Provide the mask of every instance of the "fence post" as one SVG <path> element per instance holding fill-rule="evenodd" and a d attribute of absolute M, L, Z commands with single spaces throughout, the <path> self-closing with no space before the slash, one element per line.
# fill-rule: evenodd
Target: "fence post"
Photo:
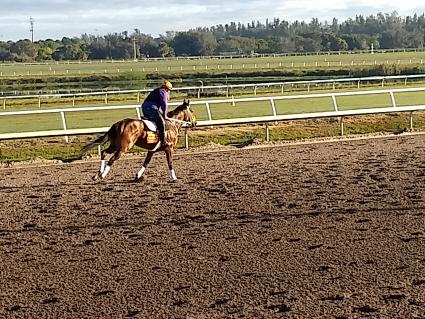
<path fill-rule="evenodd" d="M 63 129 L 65 134 L 64 138 L 66 143 L 68 143 L 68 136 L 66 135 L 67 131 L 66 121 L 65 119 L 65 115 L 63 111 L 60 112 L 60 113 L 62 121 Z"/>
<path fill-rule="evenodd" d="M 266 141 L 269 142 L 270 140 L 270 138 L 269 125 L 267 122 L 265 126 L 266 128 Z"/>
<path fill-rule="evenodd" d="M 3 101 L 3 109 L 6 109 L 6 98 L 4 98 Z"/>
<path fill-rule="evenodd" d="M 337 97 L 333 94 L 331 95 L 332 99 L 334 108 L 334 112 L 335 111 L 337 112 L 338 110 L 336 98 Z"/>
<path fill-rule="evenodd" d="M 393 91 L 390 91 L 390 95 L 392 103 L 392 105 L 395 109 L 396 107 L 396 103 Z"/>
<path fill-rule="evenodd" d="M 274 100 L 275 99 L 271 98 L 270 99 L 272 110 L 272 115 L 274 116 L 278 115 L 277 114 L 275 106 Z"/>
<path fill-rule="evenodd" d="M 140 107 L 136 107 L 136 113 L 139 120 L 141 120 L 141 118 Z"/>
<path fill-rule="evenodd" d="M 208 102 L 206 102 L 206 105 L 208 118 L 211 122 L 212 119 L 210 107 Z"/>
<path fill-rule="evenodd" d="M 186 128 L 185 131 L 185 148 L 188 149 L 189 147 L 189 139 L 188 128 Z"/>
<path fill-rule="evenodd" d="M 414 111 L 410 112 L 409 121 L 410 131 L 412 132 L 414 130 L 413 127 L 413 112 Z"/>
<path fill-rule="evenodd" d="M 343 117 L 340 117 L 340 132 L 341 136 L 344 136 L 344 128 Z"/>
<path fill-rule="evenodd" d="M 38 99 L 38 107 L 41 108 L 41 96 L 39 96 Z"/>

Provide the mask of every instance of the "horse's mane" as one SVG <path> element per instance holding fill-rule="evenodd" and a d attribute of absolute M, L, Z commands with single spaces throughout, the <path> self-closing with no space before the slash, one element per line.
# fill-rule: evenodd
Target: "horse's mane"
<path fill-rule="evenodd" d="M 168 117 L 173 117 L 175 116 L 186 109 L 189 104 L 188 102 L 184 101 L 183 104 L 182 104 L 178 106 L 174 109 L 168 112 Z"/>

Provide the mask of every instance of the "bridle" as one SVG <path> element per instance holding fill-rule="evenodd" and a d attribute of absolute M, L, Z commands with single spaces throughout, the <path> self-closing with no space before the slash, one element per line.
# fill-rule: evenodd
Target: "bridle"
<path fill-rule="evenodd" d="M 180 123 L 184 126 L 190 126 L 193 124 L 190 122 L 181 120 L 173 118 L 168 118 L 168 120 L 175 122 Z"/>
<path fill-rule="evenodd" d="M 193 126 L 193 121 L 192 123 L 193 117 L 193 116 L 188 106 L 188 109 L 187 109 L 190 115 L 191 121 L 189 122 L 190 121 L 185 121 L 174 118 L 168 118 L 168 120 L 182 124 L 182 127 L 189 127 Z"/>

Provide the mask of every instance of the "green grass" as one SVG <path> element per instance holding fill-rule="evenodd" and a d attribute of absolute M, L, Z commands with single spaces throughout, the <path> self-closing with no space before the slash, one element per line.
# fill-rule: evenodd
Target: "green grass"
<path fill-rule="evenodd" d="M 214 58 L 192 59 L 180 59 L 140 61 L 117 61 L 61 62 L 34 63 L 30 64 L 22 63 L 0 63 L 1 76 L 25 77 L 31 75 L 45 76 L 60 75 L 105 74 L 116 74 L 128 72 L 154 73 L 159 72 L 163 73 L 194 72 L 219 72 L 231 70 L 241 70 L 303 68 L 319 68 L 357 66 L 370 66 L 382 64 L 415 65 L 425 63 L 425 52 L 393 52 L 371 54 L 371 53 L 331 55 L 326 54 L 301 56 L 253 57 L 225 59 Z"/>

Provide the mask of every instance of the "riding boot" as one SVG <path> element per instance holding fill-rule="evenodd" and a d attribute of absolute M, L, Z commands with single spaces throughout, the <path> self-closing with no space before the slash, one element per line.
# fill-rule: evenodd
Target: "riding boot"
<path fill-rule="evenodd" d="M 166 123 L 164 118 L 160 112 L 158 110 L 157 115 L 157 126 L 159 134 L 159 137 L 162 145 L 169 146 L 171 145 L 171 143 L 167 143 L 165 134 L 166 128 Z"/>
<path fill-rule="evenodd" d="M 169 146 L 172 144 L 170 143 L 167 141 L 166 142 L 165 131 L 166 130 L 159 130 L 159 135 L 161 144 L 164 145 Z"/>

